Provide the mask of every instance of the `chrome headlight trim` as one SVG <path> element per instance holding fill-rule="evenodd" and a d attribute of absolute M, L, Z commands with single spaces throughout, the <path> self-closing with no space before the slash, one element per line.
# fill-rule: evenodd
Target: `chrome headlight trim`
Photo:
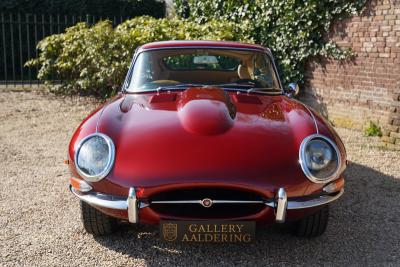
<path fill-rule="evenodd" d="M 315 134 L 305 137 L 300 145 L 299 154 L 299 161 L 302 169 L 304 173 L 308 179 L 315 183 L 327 183 L 337 178 L 339 174 L 342 169 L 342 161 L 340 152 L 337 146 L 332 140 L 325 136 L 320 134 Z M 330 176 L 323 179 L 315 177 L 308 168 L 306 164 L 305 151 L 306 148 L 308 143 L 315 139 L 321 139 L 327 142 L 327 143 L 333 147 L 334 151 L 336 154 L 338 162 L 337 167 L 334 173 Z"/>
<path fill-rule="evenodd" d="M 79 142 L 76 146 L 75 148 L 74 161 L 77 172 L 81 175 L 84 180 L 91 182 L 97 182 L 101 180 L 106 176 L 108 175 L 112 168 L 114 164 L 115 156 L 115 146 L 111 138 L 104 134 L 100 133 L 95 133 L 87 136 L 81 140 Z M 78 164 L 78 158 L 80 150 L 83 144 L 90 139 L 97 136 L 104 139 L 109 149 L 109 153 L 107 162 L 106 166 L 103 171 L 96 175 L 88 175 L 80 169 L 79 165 Z"/>

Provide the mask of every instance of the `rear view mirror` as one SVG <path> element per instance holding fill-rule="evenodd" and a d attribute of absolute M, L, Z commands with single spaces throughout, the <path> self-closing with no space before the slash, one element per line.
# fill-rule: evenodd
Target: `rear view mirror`
<path fill-rule="evenodd" d="M 218 63 L 218 59 L 214 56 L 203 55 L 201 56 L 195 56 L 193 59 L 193 63 L 196 64 L 216 64 Z"/>
<path fill-rule="evenodd" d="M 296 83 L 289 83 L 285 90 L 285 94 L 289 97 L 293 97 L 297 96 L 300 90 L 300 88 L 298 84 Z"/>

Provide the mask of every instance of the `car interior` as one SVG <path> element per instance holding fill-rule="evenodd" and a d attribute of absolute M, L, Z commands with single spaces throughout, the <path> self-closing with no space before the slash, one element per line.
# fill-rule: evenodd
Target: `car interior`
<path fill-rule="evenodd" d="M 159 49 L 161 50 L 145 51 L 146 57 L 143 62 L 136 62 L 135 66 L 144 63 L 146 67 L 141 66 L 140 71 L 134 71 L 134 76 L 140 76 L 140 87 L 147 89 L 157 86 L 164 85 L 170 85 L 183 83 L 212 85 L 234 83 L 251 83 L 256 87 L 261 87 L 270 88 L 278 84 L 270 59 L 264 54 L 260 52 L 228 49 Z"/>

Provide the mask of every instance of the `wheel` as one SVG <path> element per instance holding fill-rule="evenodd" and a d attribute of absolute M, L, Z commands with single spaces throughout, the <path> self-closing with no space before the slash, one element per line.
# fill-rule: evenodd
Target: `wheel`
<path fill-rule="evenodd" d="M 329 217 L 329 206 L 325 206 L 317 212 L 302 219 L 296 223 L 295 232 L 296 235 L 300 237 L 311 238 L 316 237 L 322 235 L 325 231 L 328 223 Z"/>
<path fill-rule="evenodd" d="M 81 211 L 81 216 L 84 227 L 87 232 L 95 236 L 99 236 L 112 234 L 116 230 L 117 226 L 117 219 L 109 216 L 97 210 L 85 202 L 81 201 L 80 203 Z"/>

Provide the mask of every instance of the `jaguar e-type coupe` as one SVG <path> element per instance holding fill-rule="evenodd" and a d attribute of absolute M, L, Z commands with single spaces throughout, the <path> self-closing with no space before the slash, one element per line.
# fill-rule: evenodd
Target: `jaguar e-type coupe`
<path fill-rule="evenodd" d="M 159 225 L 161 238 L 165 241 L 219 242 L 249 242 L 255 226 L 287 222 L 299 237 L 316 237 L 325 231 L 329 216 L 329 205 L 344 193 L 344 179 L 342 174 L 347 164 L 344 145 L 335 131 L 323 117 L 294 98 L 298 90 L 296 83 L 283 88 L 270 50 L 259 45 L 214 41 L 166 41 L 147 44 L 137 48 L 120 93 L 88 116 L 75 131 L 69 146 L 70 191 L 80 199 L 83 225 L 86 231 L 94 235 L 110 234 L 118 228 L 119 222 Z"/>

